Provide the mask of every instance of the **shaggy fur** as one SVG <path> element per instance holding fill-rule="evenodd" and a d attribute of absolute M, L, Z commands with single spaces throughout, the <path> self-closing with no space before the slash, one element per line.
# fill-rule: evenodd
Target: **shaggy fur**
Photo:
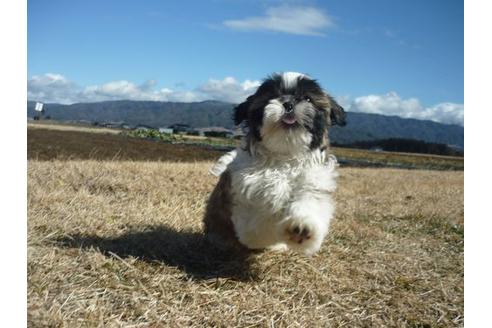
<path fill-rule="evenodd" d="M 322 90 L 316 81 L 303 74 L 290 72 L 281 74 L 275 74 L 265 80 L 255 93 L 235 108 L 234 119 L 236 124 L 244 123 L 248 130 L 241 147 L 222 156 L 210 171 L 221 178 L 209 200 L 204 221 L 205 231 L 212 241 L 230 244 L 238 243 L 249 249 L 292 249 L 311 256 L 318 251 L 327 233 L 335 208 L 330 195 L 336 188 L 336 159 L 331 155 L 327 155 L 328 127 L 334 124 L 345 125 L 345 114 L 342 108 Z"/>

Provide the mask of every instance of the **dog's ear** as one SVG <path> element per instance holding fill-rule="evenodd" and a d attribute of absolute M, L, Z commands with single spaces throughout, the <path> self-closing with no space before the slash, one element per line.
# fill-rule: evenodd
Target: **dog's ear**
<path fill-rule="evenodd" d="M 344 126 L 346 125 L 346 113 L 344 110 L 335 100 L 331 99 L 331 103 L 330 114 L 331 125 L 335 125 Z"/>
<path fill-rule="evenodd" d="M 243 121 L 247 120 L 248 115 L 248 111 L 251 102 L 252 96 L 251 96 L 247 98 L 247 100 L 242 103 L 238 105 L 234 108 L 233 117 L 235 125 L 240 125 Z"/>

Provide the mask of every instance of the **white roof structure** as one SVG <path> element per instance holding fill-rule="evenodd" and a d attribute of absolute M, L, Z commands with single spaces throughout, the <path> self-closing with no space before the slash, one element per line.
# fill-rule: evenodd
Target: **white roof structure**
<path fill-rule="evenodd" d="M 37 111 L 41 112 L 43 109 L 44 104 L 42 103 L 37 102 L 35 106 L 35 111 Z"/>

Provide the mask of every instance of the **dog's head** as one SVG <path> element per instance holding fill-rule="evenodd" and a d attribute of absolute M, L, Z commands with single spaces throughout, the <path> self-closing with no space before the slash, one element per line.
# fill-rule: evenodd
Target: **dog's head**
<path fill-rule="evenodd" d="M 325 93 L 317 82 L 304 74 L 289 72 L 278 74 L 274 74 L 266 79 L 253 95 L 249 96 L 246 101 L 235 107 L 234 114 L 234 121 L 237 126 L 244 121 L 249 129 L 248 136 L 250 142 L 254 144 L 260 143 L 271 152 L 285 154 L 295 154 L 326 146 L 329 127 L 336 124 L 345 126 L 345 113 L 342 107 L 336 103 L 332 97 Z"/>

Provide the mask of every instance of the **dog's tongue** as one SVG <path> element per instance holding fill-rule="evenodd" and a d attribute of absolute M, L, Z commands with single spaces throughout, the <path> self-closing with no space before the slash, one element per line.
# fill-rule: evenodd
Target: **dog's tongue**
<path fill-rule="evenodd" d="M 282 119 L 283 122 L 289 125 L 291 125 L 295 123 L 296 123 L 296 119 L 295 116 L 284 116 Z"/>

